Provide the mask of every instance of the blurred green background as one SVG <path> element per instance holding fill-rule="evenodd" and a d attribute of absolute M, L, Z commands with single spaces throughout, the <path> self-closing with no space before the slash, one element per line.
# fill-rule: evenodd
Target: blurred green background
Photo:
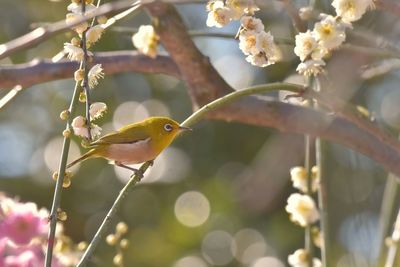
<path fill-rule="evenodd" d="M 231 266 L 274 267 L 287 266 L 287 255 L 303 245 L 303 229 L 291 223 L 284 209 L 287 197 L 293 192 L 289 177 L 289 168 L 303 163 L 303 136 L 279 132 L 275 130 L 234 123 L 211 121 L 203 121 L 193 127 L 194 131 L 181 137 L 158 158 L 143 182 L 126 198 L 115 222 L 124 221 L 129 225 L 128 237 L 131 244 L 124 254 L 127 266 L 167 266 L 182 267 Z M 54 186 L 51 174 L 58 166 L 64 122 L 59 119 L 59 113 L 68 107 L 74 84 L 72 78 L 38 85 L 25 90 L 0 112 L 0 190 L 26 201 L 32 201 L 43 207 L 50 209 Z M 327 177 L 329 188 L 330 258 L 331 266 L 374 266 L 378 256 L 379 238 L 378 226 L 380 206 L 387 174 L 375 163 L 363 156 L 336 144 L 328 144 L 325 152 Z M 106 77 L 93 92 L 91 99 L 107 103 L 110 111 L 98 123 L 105 134 L 123 125 L 154 115 L 165 115 L 181 121 L 191 114 L 191 104 L 184 84 L 176 79 L 162 75 L 144 75 L 136 73 L 124 73 Z M 62 207 L 68 215 L 64 230 L 76 242 L 90 240 L 129 175 L 125 170 L 118 170 L 104 160 L 96 159 L 87 162 L 75 169 L 71 187 L 63 191 Z M 264 69 L 250 66 L 245 60 L 235 40 L 208 38 L 195 38 L 196 45 L 208 56 L 221 75 L 236 89 L 267 82 L 281 81 L 294 73 L 297 62 L 290 45 L 281 45 L 286 61 Z M 1 0 L 0 8 L 0 44 L 29 32 L 33 25 L 58 21 L 64 18 L 68 1 L 21 0 L 17 1 Z M 379 123 L 395 129 L 399 124 L 399 71 L 394 71 L 385 76 L 352 84 L 351 99 L 371 110 Z M 291 23 L 280 1 L 266 1 L 259 4 L 262 10 L 256 14 L 276 37 L 293 39 Z M 9 58 L 0 61 L 1 65 L 27 62 L 37 58 L 49 58 L 55 55 L 74 34 L 70 32 L 59 35 L 33 48 L 14 54 Z M 399 19 L 376 10 L 367 15 L 356 25 L 384 35 L 394 42 L 398 41 L 400 28 Z M 131 35 L 107 30 L 100 42 L 94 46 L 94 51 L 132 50 Z M 336 70 L 334 80 L 327 78 L 328 85 L 350 80 L 355 71 L 348 73 L 344 67 L 360 59 L 360 55 L 339 52 L 332 58 L 330 68 Z M 178 8 L 188 28 L 197 30 L 216 31 L 205 27 L 206 13 L 204 5 L 185 5 Z M 115 250 L 103 242 L 96 251 L 92 266 L 111 266 Z M 151 20 L 143 13 L 125 19 L 117 25 L 135 28 Z M 78 139 L 74 136 L 69 159 L 75 159 L 83 150 Z M 218 32 L 236 33 L 239 24 L 232 23 Z M 79 105 L 78 114 L 84 114 L 84 104 Z M 187 210 L 194 213 L 193 217 L 183 216 Z M 329 7 L 329 1 L 322 2 L 321 7 Z M 296 1 L 297 6 L 303 6 L 306 2 Z M 364 57 L 362 62 L 370 62 L 370 58 Z M 1 97 L 8 90 L 0 90 Z M 390 25 L 391 31 L 384 30 Z"/>

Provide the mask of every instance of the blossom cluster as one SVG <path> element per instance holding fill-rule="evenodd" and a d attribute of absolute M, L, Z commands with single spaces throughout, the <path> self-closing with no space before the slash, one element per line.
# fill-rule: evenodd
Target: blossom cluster
<path fill-rule="evenodd" d="M 14 266 L 19 267 L 44 266 L 44 250 L 46 243 L 46 235 L 48 231 L 48 220 L 49 214 L 47 210 L 43 209 L 38 209 L 36 204 L 32 203 L 22 203 L 14 199 L 6 197 L 5 195 L 0 195 L 0 266 Z M 76 248 L 76 246 L 68 246 L 68 250 L 64 245 L 64 251 L 67 250 L 71 253 L 62 253 L 57 247 L 61 246 L 65 237 L 62 232 L 61 224 L 56 234 L 56 246 L 52 266 L 62 267 L 65 266 L 74 266 L 77 262 L 81 253 Z"/>
<path fill-rule="evenodd" d="M 288 212 L 292 221 L 297 224 L 303 227 L 308 227 L 319 220 L 319 212 L 316 204 L 314 200 L 310 195 L 310 194 L 318 189 L 319 184 L 318 177 L 318 169 L 315 165 L 311 170 L 311 174 L 309 176 L 306 169 L 301 166 L 296 166 L 290 170 L 291 180 L 295 188 L 301 191 L 301 193 L 294 193 L 290 195 L 287 201 L 286 211 Z M 305 249 L 298 249 L 293 254 L 289 255 L 288 260 L 289 264 L 294 267 L 304 267 L 308 266 L 310 261 L 308 253 Z M 315 257 L 312 261 L 313 263 L 313 267 L 317 267 L 321 266 L 321 261 Z M 319 231 L 317 230 L 315 234 L 315 239 L 318 239 Z"/>
<path fill-rule="evenodd" d="M 361 18 L 364 13 L 370 8 L 373 7 L 373 0 L 335 0 L 331 3 L 336 12 L 336 16 L 325 14 L 320 14 L 320 21 L 315 24 L 312 31 L 308 30 L 307 32 L 299 33 L 295 38 L 295 44 L 294 53 L 300 58 L 301 62 L 297 68 L 298 72 L 306 76 L 317 75 L 323 72 L 323 69 L 326 64 L 324 59 L 329 56 L 331 52 L 339 47 L 346 40 L 346 28 L 352 28 L 351 23 Z"/>
<path fill-rule="evenodd" d="M 281 52 L 278 47 L 274 42 L 274 38 L 271 33 L 264 30 L 265 26 L 260 19 L 254 17 L 254 13 L 259 10 L 252 0 L 228 0 L 224 1 L 220 0 L 210 0 L 207 5 L 208 17 L 206 23 L 208 27 L 216 27 L 220 28 L 235 20 L 240 20 L 241 24 L 238 33 L 239 47 L 246 56 L 246 60 L 253 65 L 261 67 L 265 67 L 269 65 L 274 64 L 281 59 Z"/>
<path fill-rule="evenodd" d="M 69 12 L 66 16 L 66 23 L 78 34 L 79 38 L 77 37 L 72 38 L 71 42 L 64 44 L 64 50 L 66 53 L 68 58 L 73 61 L 85 61 L 85 48 L 87 57 L 93 57 L 93 53 L 87 50 L 100 39 L 104 31 L 107 19 L 103 17 L 97 17 L 96 20 L 98 24 L 97 25 L 91 24 L 86 21 L 80 23 L 78 22 L 83 21 L 85 16 L 93 15 L 97 8 L 93 4 L 91 0 L 85 0 L 85 13 L 82 12 L 82 4 L 80 0 L 73 0 L 71 4 L 68 5 L 67 9 Z M 103 68 L 101 64 L 95 64 L 87 72 L 84 65 L 84 67 L 77 70 L 74 74 L 74 78 L 76 82 L 80 82 L 82 86 L 85 86 L 84 81 L 91 90 L 98 85 L 100 78 L 104 78 Z M 79 116 L 74 118 L 71 124 L 74 134 L 83 138 L 90 139 L 98 138 L 101 132 L 101 128 L 97 125 L 93 123 L 87 124 L 88 119 L 82 116 Z M 90 121 L 95 120 L 103 116 L 107 109 L 106 103 L 97 102 L 90 105 Z M 83 87 L 79 98 L 81 102 L 86 102 L 87 100 Z M 63 136 L 69 136 L 68 130 Z M 86 71 L 87 75 L 87 79 L 85 82 Z M 85 43 L 82 42 L 84 38 Z M 90 132 L 88 129 L 90 126 Z"/>

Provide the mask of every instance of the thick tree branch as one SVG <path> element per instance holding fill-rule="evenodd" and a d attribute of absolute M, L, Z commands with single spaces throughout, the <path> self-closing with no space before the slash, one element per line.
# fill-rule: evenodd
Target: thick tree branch
<path fill-rule="evenodd" d="M 275 102 L 267 102 L 253 97 L 238 101 L 213 113 L 210 118 L 234 121 L 277 128 L 282 131 L 288 131 L 308 134 L 321 137 L 345 145 L 366 155 L 380 163 L 387 169 L 398 174 L 400 170 L 400 151 L 397 140 L 393 137 L 384 135 L 379 128 L 368 125 L 364 125 L 362 120 L 356 121 L 364 127 L 359 127 L 346 119 L 324 115 L 315 111 Z M 189 91 L 195 108 L 210 102 L 219 96 L 224 95 L 233 91 L 210 64 L 207 58 L 203 56 L 190 39 L 183 23 L 173 6 L 158 1 L 145 6 L 156 20 L 155 26 L 163 44 L 179 67 L 183 79 L 187 82 Z"/>
<path fill-rule="evenodd" d="M 17 84 L 25 88 L 42 83 L 55 80 L 71 78 L 74 72 L 78 67 L 79 63 L 65 60 L 60 62 L 52 62 L 49 60 L 35 60 L 30 63 L 6 66 L 0 66 L 0 88 L 14 88 Z M 119 51 L 117 52 L 109 52 L 95 53 L 93 64 L 102 64 L 106 74 L 112 74 L 126 72 L 157 73 L 161 73 L 173 76 L 179 78 L 180 76 L 179 71 L 175 63 L 168 56 L 159 56 L 153 59 L 133 51 Z"/>

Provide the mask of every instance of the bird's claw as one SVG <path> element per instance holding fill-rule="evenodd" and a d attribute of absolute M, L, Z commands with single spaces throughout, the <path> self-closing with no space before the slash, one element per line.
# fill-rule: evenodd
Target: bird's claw
<path fill-rule="evenodd" d="M 136 176 L 138 176 L 139 179 L 142 179 L 144 176 L 144 174 L 142 170 L 138 169 L 134 170 L 133 171 L 133 175 L 132 173 L 131 177 Z"/>

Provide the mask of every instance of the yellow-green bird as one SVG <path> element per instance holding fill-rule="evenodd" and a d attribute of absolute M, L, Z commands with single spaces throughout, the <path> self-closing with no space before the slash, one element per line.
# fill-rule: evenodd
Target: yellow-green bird
<path fill-rule="evenodd" d="M 178 122 L 166 117 L 151 117 L 139 122 L 130 124 L 121 128 L 115 132 L 108 134 L 93 142 L 89 146 L 90 150 L 79 158 L 67 165 L 67 169 L 78 163 L 90 158 L 96 158 L 101 157 L 114 162 L 115 165 L 129 169 L 137 173 L 138 170 L 125 165 L 140 163 L 153 160 L 174 140 L 181 131 L 191 130 L 190 128 L 181 126 Z"/>

